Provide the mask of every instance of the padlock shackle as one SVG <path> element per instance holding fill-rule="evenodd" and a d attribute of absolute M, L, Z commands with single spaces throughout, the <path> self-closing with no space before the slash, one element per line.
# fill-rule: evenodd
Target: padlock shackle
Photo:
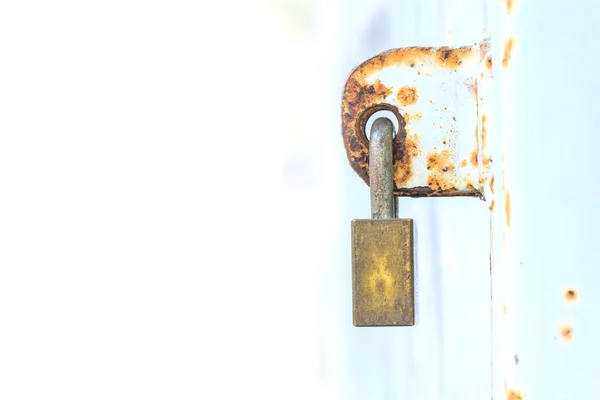
<path fill-rule="evenodd" d="M 394 126 L 392 122 L 387 118 L 382 117 L 375 120 L 372 125 L 370 131 L 369 163 L 370 177 L 371 219 L 391 219 L 396 218 L 395 211 L 395 201 L 393 192 L 394 186 L 392 171 L 393 160 L 392 149 L 392 143 Z"/>

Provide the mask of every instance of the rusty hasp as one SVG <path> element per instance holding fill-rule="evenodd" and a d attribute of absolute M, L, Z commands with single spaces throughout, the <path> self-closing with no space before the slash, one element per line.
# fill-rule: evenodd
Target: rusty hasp
<path fill-rule="evenodd" d="M 345 84 L 342 108 L 342 126 L 345 149 L 352 167 L 365 182 L 369 185 L 369 141 L 365 133 L 368 119 L 379 111 L 389 111 L 397 118 L 398 131 L 392 145 L 394 194 L 398 196 L 478 196 L 483 198 L 486 192 L 485 183 L 489 180 L 491 157 L 485 152 L 485 139 L 488 134 L 485 124 L 484 96 L 492 78 L 491 69 L 491 50 L 486 40 L 477 45 L 454 48 L 411 47 L 386 51 L 364 62 L 353 71 Z"/>

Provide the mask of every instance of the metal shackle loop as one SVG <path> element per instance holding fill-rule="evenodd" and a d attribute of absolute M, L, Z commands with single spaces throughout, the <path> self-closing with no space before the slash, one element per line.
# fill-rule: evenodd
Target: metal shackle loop
<path fill-rule="evenodd" d="M 370 177 L 371 219 L 392 219 L 396 217 L 395 213 L 394 194 L 393 195 L 394 184 L 392 172 L 393 159 L 392 150 L 392 143 L 394 126 L 392 122 L 387 118 L 382 117 L 375 120 L 372 125 L 370 131 L 369 163 Z"/>

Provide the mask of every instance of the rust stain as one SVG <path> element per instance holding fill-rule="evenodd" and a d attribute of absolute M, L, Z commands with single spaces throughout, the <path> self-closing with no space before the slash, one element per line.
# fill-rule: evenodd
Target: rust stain
<path fill-rule="evenodd" d="M 514 38 L 512 37 L 507 37 L 509 38 L 505 39 L 504 46 L 502 65 L 505 68 L 507 68 L 511 60 L 514 43 Z"/>
<path fill-rule="evenodd" d="M 510 227 L 511 221 L 511 201 L 510 192 L 507 191 L 505 194 L 505 207 L 506 223 L 507 227 Z"/>
<path fill-rule="evenodd" d="M 566 342 L 569 342 L 573 340 L 574 336 L 574 331 L 570 324 L 561 324 L 559 327 L 560 338 Z"/>
<path fill-rule="evenodd" d="M 494 210 L 495 202 L 496 201 L 492 199 L 489 206 L 489 208 L 492 212 Z"/>
<path fill-rule="evenodd" d="M 478 84 L 476 80 L 471 84 L 469 84 L 470 89 L 474 99 L 477 103 L 478 99 Z"/>
<path fill-rule="evenodd" d="M 484 155 L 482 160 L 482 164 L 483 168 L 490 168 L 491 164 L 491 159 L 488 155 Z"/>
<path fill-rule="evenodd" d="M 422 111 L 417 113 L 413 113 L 413 114 L 406 113 L 402 115 L 406 123 L 406 125 L 408 125 L 412 122 L 422 119 L 423 115 Z"/>
<path fill-rule="evenodd" d="M 380 68 L 376 68 L 376 63 L 373 63 L 374 70 L 387 67 L 393 65 L 405 65 L 412 66 L 421 65 L 430 60 L 433 53 L 433 47 L 410 47 L 407 48 L 392 50 L 382 53 L 383 61 Z"/>
<path fill-rule="evenodd" d="M 519 363 L 519 359 L 518 354 L 514 354 L 514 358 L 513 356 L 515 364 L 518 365 Z"/>
<path fill-rule="evenodd" d="M 415 87 L 411 87 L 405 86 L 399 89 L 398 96 L 397 96 L 400 103 L 405 106 L 411 105 L 415 104 L 418 100 L 417 88 Z"/>
<path fill-rule="evenodd" d="M 490 185 L 490 189 L 492 194 L 496 193 L 495 192 L 495 175 L 492 175 L 489 183 Z"/>
<path fill-rule="evenodd" d="M 475 133 L 476 148 L 475 152 L 478 152 L 479 150 L 479 132 L 477 124 L 475 127 L 474 135 Z"/>
<path fill-rule="evenodd" d="M 373 96 L 373 100 L 383 99 L 390 95 L 392 91 L 386 86 L 378 79 L 374 84 L 368 87 L 366 93 L 367 93 L 366 100 L 370 102 L 369 96 Z"/>
<path fill-rule="evenodd" d="M 482 142 L 482 148 L 486 149 L 487 133 L 487 129 L 486 125 L 487 119 L 487 115 L 484 113 L 483 112 L 482 119 L 482 136 L 481 134 Z"/>
<path fill-rule="evenodd" d="M 455 169 L 452 159 L 452 153 L 448 150 L 443 150 L 438 153 L 429 153 L 427 157 L 427 169 L 429 172 L 427 184 L 431 189 L 445 191 L 455 189 L 454 184 L 450 182 L 447 175 L 448 173 L 452 174 Z"/>
<path fill-rule="evenodd" d="M 523 392 L 515 390 L 516 389 L 508 389 L 506 395 L 506 399 L 509 400 L 524 400 L 525 398 L 525 394 L 524 396 Z"/>
<path fill-rule="evenodd" d="M 462 166 L 463 168 L 467 166 L 467 164 L 468 164 L 466 160 L 462 160 L 460 164 L 461 168 Z"/>
<path fill-rule="evenodd" d="M 477 167 L 478 165 L 478 152 L 479 151 L 475 150 L 471 153 L 470 162 L 472 166 Z"/>
<path fill-rule="evenodd" d="M 404 186 L 409 182 L 413 175 L 412 166 L 412 159 L 420 154 L 419 142 L 417 134 L 407 133 L 407 135 L 403 142 L 403 145 L 393 149 L 393 160 L 394 158 L 393 171 L 396 185 L 400 186 Z"/>
<path fill-rule="evenodd" d="M 567 301 L 572 302 L 576 301 L 578 298 L 578 294 L 576 290 L 574 289 L 569 289 L 565 291 L 564 296 Z"/>
<path fill-rule="evenodd" d="M 493 64 L 492 57 L 490 56 L 486 59 L 485 63 L 485 67 L 486 66 L 488 70 L 492 70 Z"/>
<path fill-rule="evenodd" d="M 470 47 L 449 48 L 451 47 L 442 47 L 435 50 L 434 58 L 434 62 L 439 65 L 445 68 L 452 69 L 457 69 L 463 62 L 467 61 L 473 57 L 475 52 L 473 48 L 469 46 Z"/>
<path fill-rule="evenodd" d="M 450 172 L 454 172 L 454 166 L 452 162 L 452 156 L 449 150 L 444 150 L 439 153 L 432 153 L 428 154 L 427 165 L 427 170 L 440 173 Z"/>
<path fill-rule="evenodd" d="M 506 7 L 507 13 L 509 16 L 512 11 L 513 7 L 513 0 L 506 0 Z"/>

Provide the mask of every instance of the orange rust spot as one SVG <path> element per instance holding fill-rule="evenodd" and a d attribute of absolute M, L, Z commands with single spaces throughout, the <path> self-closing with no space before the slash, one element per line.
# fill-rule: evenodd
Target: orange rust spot
<path fill-rule="evenodd" d="M 434 190 L 441 191 L 456 189 L 455 188 L 454 184 L 450 182 L 446 174 L 454 172 L 455 168 L 452 159 L 452 153 L 448 150 L 443 150 L 438 153 L 429 153 L 427 157 L 427 169 L 429 172 L 427 185 Z"/>
<path fill-rule="evenodd" d="M 484 177 L 480 177 L 479 182 L 480 184 L 484 184 L 486 183 L 488 178 Z"/>
<path fill-rule="evenodd" d="M 514 44 L 514 40 L 512 37 L 508 37 L 505 41 L 503 54 L 502 65 L 505 68 L 507 68 L 511 59 Z"/>
<path fill-rule="evenodd" d="M 490 189 L 492 194 L 494 194 L 495 190 L 495 175 L 492 175 L 490 181 Z"/>
<path fill-rule="evenodd" d="M 480 75 L 482 80 L 484 77 L 484 73 L 482 72 Z"/>
<path fill-rule="evenodd" d="M 474 152 L 477 153 L 478 153 L 479 147 L 479 132 L 477 124 L 475 127 L 474 134 L 475 134 L 476 148 Z M 473 158 L 473 155 L 471 155 L 471 158 Z M 477 163 L 473 164 L 476 165 L 476 164 Z"/>
<path fill-rule="evenodd" d="M 491 160 L 489 156 L 485 155 L 483 157 L 482 164 L 483 168 L 490 168 Z"/>
<path fill-rule="evenodd" d="M 448 172 L 454 172 L 454 166 L 452 162 L 452 156 L 449 150 L 444 150 L 439 153 L 432 153 L 428 154 L 427 165 L 427 169 L 433 172 L 443 173 Z"/>
<path fill-rule="evenodd" d="M 466 160 L 462 160 L 460 164 L 460 166 L 464 168 L 465 167 L 467 166 L 467 162 Z"/>
<path fill-rule="evenodd" d="M 429 47 L 412 47 L 408 48 L 405 48 L 393 50 L 380 54 L 384 59 L 381 66 L 384 68 L 389 66 L 402 65 L 406 65 L 413 67 L 417 65 L 421 65 L 426 61 L 431 59 L 433 48 Z M 376 71 L 383 68 L 374 68 Z"/>
<path fill-rule="evenodd" d="M 351 77 L 346 84 L 344 95 L 344 100 L 343 104 L 344 108 L 343 112 L 344 122 L 350 125 L 360 110 L 375 104 L 383 100 L 393 92 L 379 80 L 378 80 L 371 85 L 364 84 L 360 81 Z"/>
<path fill-rule="evenodd" d="M 496 201 L 492 199 L 489 206 L 489 208 L 492 212 L 494 210 L 495 202 Z"/>
<path fill-rule="evenodd" d="M 505 196 L 505 207 L 506 223 L 507 227 L 510 227 L 511 221 L 511 200 L 510 193 L 506 191 Z"/>
<path fill-rule="evenodd" d="M 441 125 L 438 127 L 441 129 L 443 129 L 443 126 Z"/>
<path fill-rule="evenodd" d="M 487 121 L 487 115 L 484 113 L 483 112 L 482 119 L 482 135 L 481 133 L 482 141 L 482 148 L 486 149 L 487 131 L 486 123 Z"/>
<path fill-rule="evenodd" d="M 394 179 L 397 187 L 405 186 L 409 182 L 413 175 L 412 166 L 412 160 L 420 154 L 419 142 L 417 134 L 408 133 L 404 140 L 403 145 L 399 147 L 397 151 L 395 149 L 393 156 L 394 161 L 393 168 Z"/>
<path fill-rule="evenodd" d="M 506 6 L 507 14 L 511 15 L 509 14 L 512 12 L 513 4 L 513 0 L 506 0 Z"/>
<path fill-rule="evenodd" d="M 485 63 L 485 67 L 486 65 L 487 69 L 492 70 L 493 64 L 492 57 L 490 56 L 486 59 Z"/>
<path fill-rule="evenodd" d="M 477 167 L 478 165 L 478 152 L 479 151 L 475 150 L 471 153 L 470 162 L 472 166 Z"/>
<path fill-rule="evenodd" d="M 434 62 L 439 65 L 446 68 L 451 69 L 457 69 L 464 62 L 469 60 L 474 54 L 474 49 L 471 47 L 464 47 L 456 48 L 442 47 L 435 50 L 434 58 Z"/>
<path fill-rule="evenodd" d="M 509 389 L 506 394 L 506 399 L 509 400 L 524 400 L 525 397 L 524 396 L 523 392 L 515 390 L 516 389 Z"/>
<path fill-rule="evenodd" d="M 412 122 L 417 120 L 422 119 L 423 115 L 422 111 L 418 113 L 411 114 L 407 113 L 403 114 L 402 116 L 404 119 L 406 123 L 406 125 L 408 125 Z"/>
<path fill-rule="evenodd" d="M 433 100 L 429 100 L 429 103 L 433 105 L 434 104 Z"/>
<path fill-rule="evenodd" d="M 418 100 L 418 96 L 416 87 L 411 87 L 405 86 L 401 88 L 400 89 L 397 96 L 400 103 L 405 106 L 411 105 L 415 104 Z"/>
<path fill-rule="evenodd" d="M 478 84 L 476 80 L 475 81 L 471 86 L 471 91 L 475 101 L 477 102 L 478 100 Z"/>
<path fill-rule="evenodd" d="M 574 336 L 574 331 L 570 324 L 561 324 L 559 327 L 559 331 L 561 339 L 562 339 L 566 342 L 569 342 L 573 340 Z"/>
<path fill-rule="evenodd" d="M 569 289 L 565 291 L 564 296 L 567 301 L 572 302 L 576 301 L 578 298 L 578 294 L 576 290 L 574 289 Z"/>

